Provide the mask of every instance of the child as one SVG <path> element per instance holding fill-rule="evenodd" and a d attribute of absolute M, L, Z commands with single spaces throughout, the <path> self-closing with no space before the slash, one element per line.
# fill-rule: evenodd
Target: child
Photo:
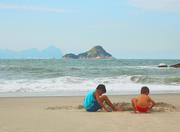
<path fill-rule="evenodd" d="M 149 88 L 145 86 L 141 88 L 141 95 L 137 97 L 139 98 L 135 99 L 137 98 L 132 98 L 132 104 L 134 111 L 131 113 L 136 113 L 136 110 L 140 112 L 146 112 L 150 109 L 156 104 L 155 101 L 154 101 L 148 96 L 149 94 Z"/>
<path fill-rule="evenodd" d="M 86 111 L 91 112 L 95 112 L 99 109 L 103 109 L 102 108 L 108 112 L 111 112 L 111 110 L 104 106 L 103 102 L 105 101 L 114 111 L 121 111 L 123 110 L 113 105 L 109 99 L 106 95 L 100 96 L 105 93 L 106 93 L 106 90 L 105 85 L 101 84 L 99 85 L 98 86 L 95 91 L 92 91 L 88 92 L 88 93 L 85 98 L 84 101 L 83 105 L 86 110 Z"/>

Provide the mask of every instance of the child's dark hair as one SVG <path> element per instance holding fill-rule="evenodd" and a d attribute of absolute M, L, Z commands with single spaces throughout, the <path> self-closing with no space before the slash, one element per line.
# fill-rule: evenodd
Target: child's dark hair
<path fill-rule="evenodd" d="M 149 94 L 149 88 L 147 86 L 143 86 L 141 89 L 141 94 Z"/>
<path fill-rule="evenodd" d="M 99 84 L 96 89 L 101 90 L 102 90 L 103 93 L 106 93 L 106 90 L 105 85 L 101 84 Z"/>

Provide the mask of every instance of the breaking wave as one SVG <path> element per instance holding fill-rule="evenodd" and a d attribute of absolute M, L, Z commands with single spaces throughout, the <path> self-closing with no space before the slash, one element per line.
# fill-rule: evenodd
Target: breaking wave
<path fill-rule="evenodd" d="M 180 90 L 180 77 L 172 78 L 156 78 L 145 76 L 126 76 L 112 77 L 96 78 L 92 79 L 88 78 L 78 77 L 65 76 L 65 77 L 52 78 L 48 79 L 34 80 L 23 79 L 15 80 L 0 80 L 0 91 L 1 93 L 6 92 L 18 92 L 22 93 L 45 92 L 50 92 L 77 91 L 87 91 L 92 90 L 96 88 L 98 84 L 102 84 L 101 83 L 106 85 L 108 91 L 114 92 L 121 91 L 127 91 L 125 92 L 132 91 L 137 91 L 144 85 L 146 85 L 150 87 L 152 91 L 169 90 Z"/>

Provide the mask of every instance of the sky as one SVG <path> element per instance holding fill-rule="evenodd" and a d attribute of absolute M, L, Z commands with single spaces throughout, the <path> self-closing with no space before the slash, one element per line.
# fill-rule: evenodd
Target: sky
<path fill-rule="evenodd" d="M 22 50 L 32 48 L 44 49 L 51 45 L 53 45 L 62 50 L 63 54 L 70 53 L 75 53 L 77 54 L 88 50 L 97 45 L 100 45 L 115 57 L 121 59 L 180 59 L 180 0 L 0 0 L 0 49 Z"/>

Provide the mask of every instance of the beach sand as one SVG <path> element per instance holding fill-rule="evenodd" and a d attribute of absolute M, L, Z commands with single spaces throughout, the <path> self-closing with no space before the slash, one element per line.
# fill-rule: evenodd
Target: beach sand
<path fill-rule="evenodd" d="M 105 111 L 97 112 L 86 112 L 82 107 L 84 97 L 32 97 L 4 98 L 0 98 L 0 132 L 99 132 L 97 131 L 104 132 L 180 132 L 180 94 L 164 94 L 160 95 L 150 95 L 159 104 L 155 107 L 154 107 L 152 112 L 147 114 L 143 113 L 133 114 L 130 113 L 131 108 L 130 103 L 132 96 L 109 96 L 112 101 L 117 105 L 122 107 L 127 111 L 119 112 L 103 112 Z"/>

